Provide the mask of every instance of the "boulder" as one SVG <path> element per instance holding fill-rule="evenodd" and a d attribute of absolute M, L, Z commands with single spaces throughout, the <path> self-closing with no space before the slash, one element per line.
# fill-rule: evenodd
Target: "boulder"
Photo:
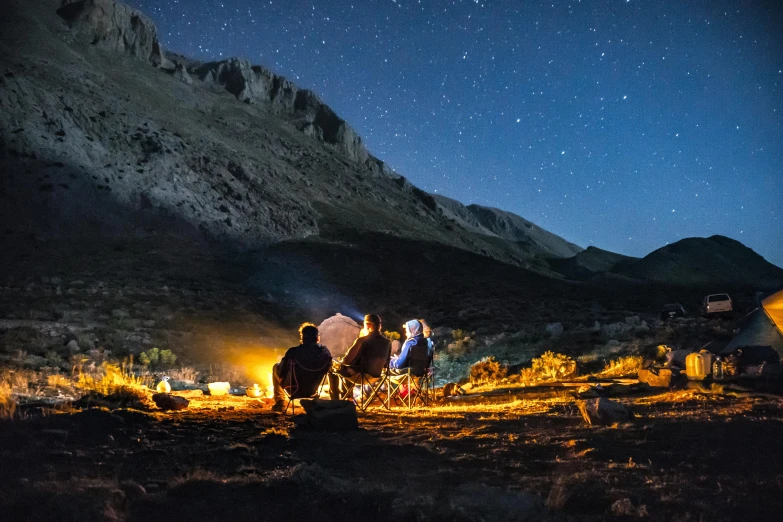
<path fill-rule="evenodd" d="M 558 338 L 563 334 L 564 330 L 562 323 L 557 322 L 555 323 L 551 323 L 546 325 L 546 330 L 552 338 Z"/>
<path fill-rule="evenodd" d="M 358 336 L 361 330 L 361 326 L 354 320 L 339 313 L 324 320 L 318 327 L 320 335 L 321 343 L 328 348 L 333 357 L 340 357 L 345 354 Z"/>
<path fill-rule="evenodd" d="M 157 393 L 152 395 L 152 399 L 159 408 L 163 410 L 183 410 L 188 408 L 189 404 L 189 400 L 183 397 L 173 395 L 166 393 Z"/>
<path fill-rule="evenodd" d="M 584 400 L 577 400 L 576 403 L 585 422 L 589 425 L 609 425 L 631 421 L 633 418 L 633 412 L 626 406 L 603 397 Z"/>
<path fill-rule="evenodd" d="M 353 430 L 358 429 L 358 420 L 354 401 L 345 400 L 301 399 L 300 403 L 305 411 L 305 421 L 304 426 L 314 429 L 328 431 L 336 431 Z"/>
<path fill-rule="evenodd" d="M 168 62 L 164 57 L 157 35 L 157 31 L 153 22 L 140 12 L 124 4 L 111 0 L 63 0 L 58 13 L 71 28 L 79 39 L 98 47 L 130 56 L 138 60 L 148 62 L 158 67 Z"/>
<path fill-rule="evenodd" d="M 648 369 L 640 369 L 638 373 L 638 378 L 639 382 L 647 384 L 652 387 L 665 388 L 671 387 L 675 379 L 675 374 L 671 369 L 657 368 L 650 368 Z"/>

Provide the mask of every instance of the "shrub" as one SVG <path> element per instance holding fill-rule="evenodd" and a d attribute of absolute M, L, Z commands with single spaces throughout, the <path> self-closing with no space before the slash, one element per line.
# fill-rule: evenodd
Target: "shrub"
<path fill-rule="evenodd" d="M 505 378 L 507 374 L 507 367 L 503 365 L 490 356 L 482 359 L 472 365 L 469 374 L 469 379 L 471 383 L 478 384 L 494 384 Z"/>
<path fill-rule="evenodd" d="M 173 366 L 176 361 L 176 356 L 168 349 L 159 350 L 156 346 L 145 352 L 141 352 L 138 357 L 139 363 L 146 367 L 146 366 L 160 368 L 165 368 Z"/>
<path fill-rule="evenodd" d="M 533 358 L 531 362 L 531 368 L 525 368 L 520 373 L 520 381 L 528 383 L 546 381 L 554 381 L 566 379 L 576 376 L 577 372 L 576 362 L 568 356 L 550 351 L 547 351 L 538 358 Z"/>
<path fill-rule="evenodd" d="M 168 367 L 173 366 L 176 361 L 176 356 L 169 349 L 165 349 L 160 351 L 160 356 L 159 358 L 161 366 Z"/>
<path fill-rule="evenodd" d="M 452 330 L 452 337 L 454 341 L 461 341 L 465 339 L 469 335 L 464 330 L 460 329 L 454 329 L 456 330 Z"/>
<path fill-rule="evenodd" d="M 393 331 L 383 331 L 383 335 L 388 339 L 391 341 L 400 340 L 401 336 L 399 332 Z"/>
<path fill-rule="evenodd" d="M 606 363 L 604 370 L 598 375 L 605 377 L 621 377 L 636 374 L 641 369 L 643 362 L 643 356 L 633 355 L 611 360 Z"/>

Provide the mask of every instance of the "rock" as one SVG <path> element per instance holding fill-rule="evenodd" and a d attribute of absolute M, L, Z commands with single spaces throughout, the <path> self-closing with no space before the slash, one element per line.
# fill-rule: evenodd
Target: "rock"
<path fill-rule="evenodd" d="M 671 369 L 657 368 L 651 368 L 649 369 L 640 369 L 638 373 L 638 378 L 639 382 L 647 384 L 652 387 L 665 388 L 671 387 L 674 381 L 674 374 Z"/>
<path fill-rule="evenodd" d="M 172 74 L 176 78 L 185 83 L 190 85 L 194 82 L 192 78 L 183 64 L 177 63 Z"/>
<path fill-rule="evenodd" d="M 575 401 L 583 418 L 588 425 L 609 425 L 631 421 L 633 418 L 633 414 L 627 406 L 610 400 L 604 397 Z"/>
<path fill-rule="evenodd" d="M 124 4 L 111 0 L 64 0 L 61 7 L 57 12 L 68 24 L 79 39 L 96 46 L 112 51 L 121 53 L 157 66 L 164 65 L 167 61 L 163 55 L 154 23 L 140 12 Z"/>
<path fill-rule="evenodd" d="M 66 344 L 66 348 L 71 355 L 80 351 L 77 341 L 72 339 Z"/>
<path fill-rule="evenodd" d="M 353 430 L 358 429 L 358 420 L 354 401 L 342 400 L 304 399 L 300 401 L 305 411 L 306 426 L 315 429 L 329 431 L 334 431 Z"/>
<path fill-rule="evenodd" d="M 223 61 L 206 63 L 189 71 L 202 80 L 222 86 L 239 100 L 246 103 L 255 103 L 267 105 L 274 112 L 296 117 L 297 121 L 297 128 L 305 134 L 335 148 L 356 163 L 364 164 L 368 162 L 370 156 L 357 133 L 329 107 L 325 104 L 311 91 L 299 88 L 284 77 L 276 75 L 264 67 L 251 64 L 247 59 L 231 58 Z"/>
<path fill-rule="evenodd" d="M 339 357 L 345 354 L 359 334 L 361 327 L 356 321 L 339 313 L 326 319 L 318 326 L 321 343 L 328 348 L 333 357 Z"/>
<path fill-rule="evenodd" d="M 556 338 L 560 337 L 563 333 L 564 329 L 562 324 L 558 322 L 552 323 L 546 325 L 546 330 L 552 338 Z"/>
<path fill-rule="evenodd" d="M 113 0 L 63 0 L 62 7 L 56 11 L 68 24 L 79 39 L 107 50 L 124 54 L 156 66 L 166 65 L 168 61 L 163 55 L 155 25 L 149 18 L 131 7 Z"/>
<path fill-rule="evenodd" d="M 448 383 L 443 386 L 442 392 L 444 398 L 454 396 L 463 395 L 464 392 L 457 383 Z"/>
<path fill-rule="evenodd" d="M 173 395 L 166 393 L 157 393 L 152 395 L 152 399 L 158 407 L 164 410 L 183 410 L 188 408 L 189 404 L 189 400 L 183 397 Z"/>

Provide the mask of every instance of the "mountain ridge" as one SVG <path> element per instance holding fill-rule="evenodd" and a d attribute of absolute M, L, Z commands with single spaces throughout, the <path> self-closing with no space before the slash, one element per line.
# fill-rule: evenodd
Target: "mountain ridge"
<path fill-rule="evenodd" d="M 6 75 L 2 77 L 0 128 L 3 168 L 21 173 L 1 188 L 10 202 L 0 213 L 14 235 L 51 233 L 92 222 L 91 232 L 100 231 L 104 213 L 126 230 L 154 229 L 158 232 L 168 224 L 148 225 L 156 218 L 178 221 L 212 237 L 228 239 L 249 248 L 283 240 L 323 235 L 338 229 L 376 231 L 413 239 L 432 240 L 553 275 L 545 264 L 531 261 L 540 249 L 522 242 L 476 233 L 444 218 L 436 200 L 370 154 L 354 130 L 314 94 L 263 68 L 237 58 L 203 63 L 164 51 L 153 23 L 143 14 L 113 0 L 36 0 L 28 2 L 11 1 L 0 38 Z"/>

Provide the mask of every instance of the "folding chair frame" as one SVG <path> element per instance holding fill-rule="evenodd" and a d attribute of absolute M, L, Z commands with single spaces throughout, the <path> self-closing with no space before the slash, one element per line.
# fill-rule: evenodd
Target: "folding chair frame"
<path fill-rule="evenodd" d="M 384 398 L 381 394 L 382 388 L 386 385 L 388 391 L 389 370 L 387 365 L 382 372 L 380 377 L 371 376 L 363 372 L 358 372 L 359 377 L 358 381 L 349 380 L 344 376 L 339 373 L 335 372 L 338 377 L 340 383 L 347 389 L 344 395 L 339 398 L 353 400 L 359 409 L 363 412 L 367 410 L 375 398 L 379 398 L 383 406 L 388 410 L 390 409 L 388 392 Z M 353 394 L 353 390 L 355 386 L 360 386 L 361 390 L 361 396 L 358 403 Z M 370 388 L 369 394 L 365 394 L 365 386 Z M 353 368 L 348 365 L 343 365 L 342 368 Z"/>
<path fill-rule="evenodd" d="M 404 370 L 397 374 L 392 374 L 388 376 L 389 386 L 389 390 L 387 399 L 390 404 L 395 399 L 399 400 L 403 405 L 410 409 L 418 402 L 427 407 L 432 399 L 432 383 L 433 369 L 429 366 L 423 375 L 417 376 L 412 374 L 410 368 Z M 407 388 L 407 393 L 405 397 L 401 397 L 401 391 L 404 384 Z"/>
<path fill-rule="evenodd" d="M 309 396 L 296 396 L 297 391 L 295 389 L 293 392 L 289 389 L 295 384 L 298 388 L 298 383 L 291 383 L 291 378 L 295 379 L 295 367 L 298 366 L 302 368 L 306 371 L 320 371 L 305 368 L 295 361 L 291 361 L 287 378 L 289 381 L 288 386 L 282 386 L 288 398 L 285 408 L 282 413 L 287 414 L 288 408 L 291 407 L 291 415 L 293 416 L 295 412 L 295 400 L 306 398 L 316 398 L 320 397 L 324 384 L 327 382 L 329 371 L 324 374 L 315 393 Z M 331 366 L 331 361 L 327 364 Z"/>

